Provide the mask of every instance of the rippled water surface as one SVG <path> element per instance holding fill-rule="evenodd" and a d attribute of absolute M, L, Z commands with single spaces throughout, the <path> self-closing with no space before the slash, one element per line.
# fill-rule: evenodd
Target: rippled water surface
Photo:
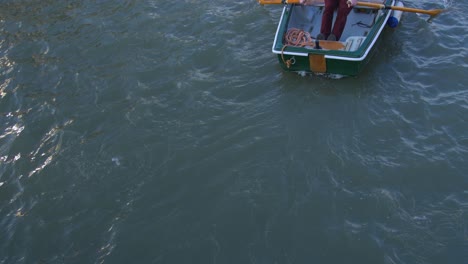
<path fill-rule="evenodd" d="M 0 263 L 340 263 L 468 263 L 468 58 L 467 1 L 405 1 L 406 6 L 423 9 L 448 8 L 429 24 L 425 15 L 405 13 L 399 28 L 386 30 L 376 53 L 363 73 L 357 77 L 332 78 L 283 72 L 270 50 L 282 6 L 258 5 L 255 0 L 229 1 L 83 0 L 0 0 Z"/>

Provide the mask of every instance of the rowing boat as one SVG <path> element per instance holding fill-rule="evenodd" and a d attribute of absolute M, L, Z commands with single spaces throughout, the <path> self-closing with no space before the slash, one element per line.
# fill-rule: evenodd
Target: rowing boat
<path fill-rule="evenodd" d="M 365 67 L 374 53 L 385 28 L 396 26 L 401 17 L 401 11 L 394 9 L 372 7 L 375 5 L 403 7 L 401 2 L 394 0 L 368 0 L 364 2 L 359 2 L 348 15 L 345 28 L 339 41 L 318 40 L 316 36 L 320 33 L 321 22 L 324 5 L 322 0 L 314 0 L 314 5 L 288 4 L 288 1 L 282 1 L 285 3 L 277 29 L 272 50 L 277 56 L 281 66 L 285 71 L 353 76 L 358 75 Z M 336 18 L 336 11 L 334 17 Z"/>

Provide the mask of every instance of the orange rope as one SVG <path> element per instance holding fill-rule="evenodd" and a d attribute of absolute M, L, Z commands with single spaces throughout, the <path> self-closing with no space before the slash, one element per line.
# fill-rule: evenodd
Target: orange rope
<path fill-rule="evenodd" d="M 299 47 L 308 46 L 313 46 L 314 44 L 314 40 L 311 36 L 310 33 L 300 29 L 294 28 L 290 28 L 286 33 L 284 37 L 284 39 L 285 45 L 290 46 L 301 46 Z"/>
<path fill-rule="evenodd" d="M 283 62 L 289 70 L 289 68 L 290 68 L 292 64 L 292 60 L 291 59 L 285 60 L 284 57 L 284 51 L 287 46 L 285 45 L 284 45 L 281 51 L 281 58 Z"/>
<path fill-rule="evenodd" d="M 284 45 L 281 52 L 281 56 L 283 63 L 288 67 L 286 68 L 290 68 L 292 64 L 292 59 L 285 60 L 284 57 L 283 53 L 286 47 L 289 46 L 294 46 L 298 47 L 311 46 L 316 45 L 314 44 L 314 40 L 311 36 L 310 33 L 300 29 L 294 28 L 290 28 L 286 33 L 284 37 Z"/>

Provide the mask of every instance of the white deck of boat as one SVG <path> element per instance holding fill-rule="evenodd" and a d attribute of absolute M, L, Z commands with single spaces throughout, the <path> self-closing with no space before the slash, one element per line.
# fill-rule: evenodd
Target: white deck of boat
<path fill-rule="evenodd" d="M 291 16 L 288 26 L 288 29 L 293 28 L 301 29 L 308 32 L 315 38 L 320 32 L 321 21 L 322 17 L 323 7 L 311 6 L 293 6 Z M 348 16 L 346 25 L 340 40 L 341 42 L 345 42 L 350 37 L 362 37 L 366 36 L 374 22 L 376 15 L 378 11 L 366 9 L 364 10 L 353 9 Z M 336 16 L 336 11 L 335 13 L 334 19 Z"/>

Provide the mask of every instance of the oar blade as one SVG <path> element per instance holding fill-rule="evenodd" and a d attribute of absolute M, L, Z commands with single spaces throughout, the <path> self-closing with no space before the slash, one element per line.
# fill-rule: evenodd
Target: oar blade
<path fill-rule="evenodd" d="M 427 10 L 429 11 L 428 14 L 432 16 L 433 17 L 434 17 L 445 11 L 444 9 L 435 9 L 433 10 Z"/>
<path fill-rule="evenodd" d="M 280 0 L 258 0 L 259 4 L 263 5 L 268 4 L 282 4 L 282 1 Z"/>

